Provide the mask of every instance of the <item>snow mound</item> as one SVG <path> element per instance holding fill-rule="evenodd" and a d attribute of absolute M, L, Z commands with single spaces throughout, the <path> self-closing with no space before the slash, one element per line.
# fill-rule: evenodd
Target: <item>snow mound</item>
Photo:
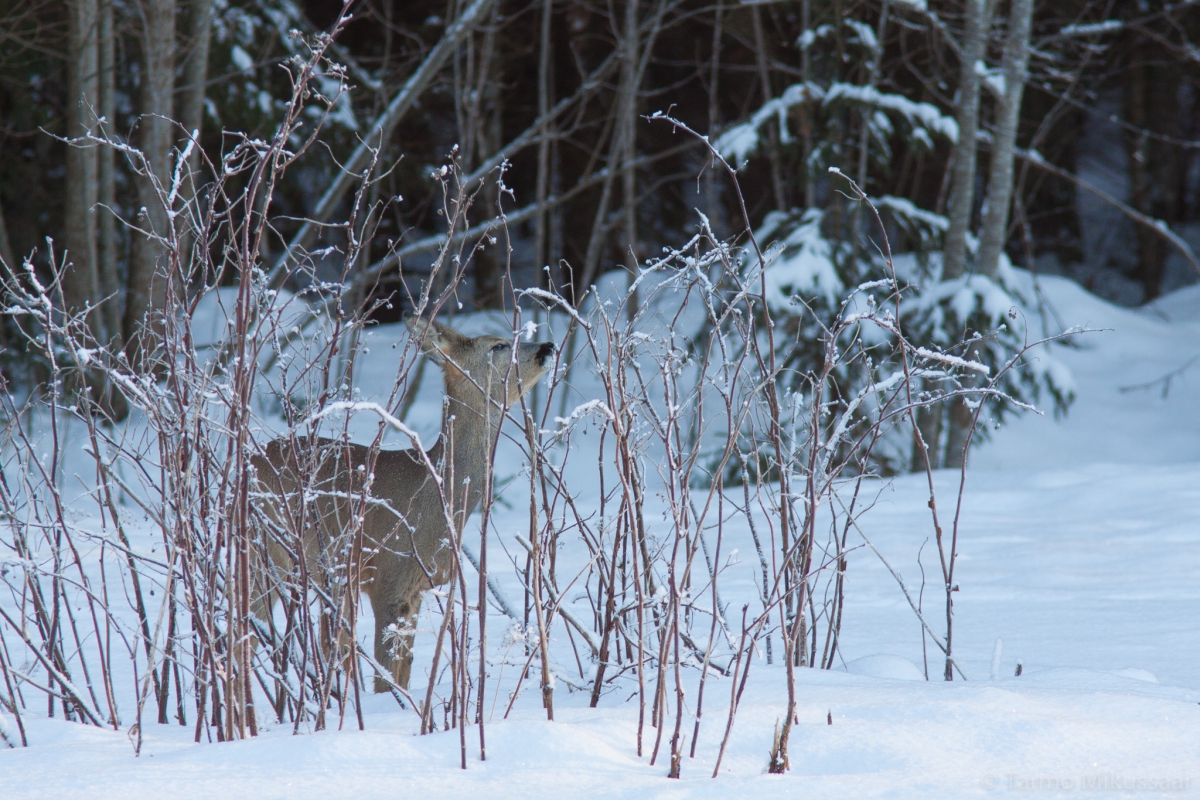
<path fill-rule="evenodd" d="M 912 662 L 902 657 L 888 654 L 874 654 L 850 661 L 845 666 L 845 672 L 876 678 L 895 680 L 911 680 L 925 681 L 924 672 Z"/>
<path fill-rule="evenodd" d="M 1113 674 L 1117 676 L 1150 683 L 1158 683 L 1157 677 L 1151 672 L 1147 670 L 1139 668 L 1114 669 Z"/>
<path fill-rule="evenodd" d="M 1162 297 L 1148 304 L 1145 308 L 1151 313 L 1164 316 L 1173 322 L 1193 322 L 1200 321 L 1200 283 L 1181 288 Z"/>

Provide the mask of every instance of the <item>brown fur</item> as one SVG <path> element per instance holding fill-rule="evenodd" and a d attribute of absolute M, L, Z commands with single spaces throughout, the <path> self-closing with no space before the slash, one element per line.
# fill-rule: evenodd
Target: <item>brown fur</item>
<path fill-rule="evenodd" d="M 303 540 L 304 562 L 311 584 L 333 595 L 342 584 L 329 578 L 347 574 L 369 598 L 375 617 L 374 658 L 389 669 L 397 685 L 407 688 L 411 672 L 413 628 L 425 590 L 449 581 L 453 565 L 450 522 L 456 538 L 482 497 L 491 466 L 489 455 L 504 409 L 512 405 L 541 378 L 554 351 L 553 344 L 519 344 L 514 369 L 510 340 L 492 336 L 469 337 L 437 323 L 414 320 L 408 324 L 424 353 L 443 369 L 447 401 L 440 440 L 423 457 L 418 450 L 378 450 L 328 439 L 278 439 L 268 444 L 263 455 L 252 457 L 266 520 L 266 548 L 270 563 L 264 563 L 262 572 L 271 574 L 255 602 L 254 613 L 265 620 L 282 579 L 297 572 L 295 541 Z M 404 622 L 398 657 L 393 658 L 384 636 L 389 624 Z M 343 592 L 335 600 L 345 615 L 358 592 Z M 376 678 L 375 692 L 387 691 L 387 683 Z M 352 521 L 362 512 L 361 531 Z"/>

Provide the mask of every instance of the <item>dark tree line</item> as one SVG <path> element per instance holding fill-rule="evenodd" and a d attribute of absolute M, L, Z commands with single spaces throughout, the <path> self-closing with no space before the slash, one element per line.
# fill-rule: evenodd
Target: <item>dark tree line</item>
<path fill-rule="evenodd" d="M 1071 274 L 1124 303 L 1150 300 L 1187 278 L 1200 209 L 1197 145 L 1200 14 L 1191 3 L 1070 0 L 1033 3 L 1025 86 L 1012 115 L 1011 202 L 988 205 L 992 147 L 1004 147 L 1006 46 L 1020 0 L 800 0 L 754 3 L 679 0 L 354 0 L 353 17 L 334 47 L 352 87 L 325 122 L 320 142 L 275 189 L 263 269 L 345 241 L 344 225 L 302 226 L 302 218 L 332 224 L 347 218 L 350 193 L 338 184 L 339 167 L 366 143 L 379 165 L 371 194 L 370 241 L 360 258 L 371 298 L 397 290 L 402 273 L 420 277 L 433 249 L 420 244 L 445 231 L 434 168 L 449 161 L 482 184 L 468 220 L 477 225 L 503 211 L 509 219 L 505 236 L 476 250 L 462 296 L 469 306 L 500 307 L 509 277 L 520 286 L 548 282 L 574 297 L 603 271 L 635 265 L 694 228 L 700 210 L 723 236 L 743 235 L 733 194 L 698 142 L 647 116 L 660 109 L 713 138 L 777 105 L 740 167 L 739 178 L 755 226 L 775 211 L 822 209 L 824 236 L 852 244 L 847 260 L 861 257 L 862 221 L 826 167 L 857 177 L 871 195 L 901 199 L 948 222 L 927 230 L 898 211 L 890 217 L 900 250 L 946 250 L 968 271 L 977 268 L 965 237 L 983 236 L 988 212 L 1006 217 L 998 233 L 980 243 L 986 254 L 1004 250 L 1016 265 Z M 71 262 L 61 289 L 66 306 L 93 305 L 96 336 L 137 359 L 165 291 L 187 291 L 158 280 L 164 253 L 140 231 L 162 229 L 166 211 L 157 194 L 196 130 L 184 192 L 204 192 L 204 162 L 218 163 L 234 132 L 268 138 L 284 111 L 287 81 L 280 63 L 296 52 L 298 37 L 325 29 L 342 9 L 339 0 L 16 0 L 0 17 L 0 253 L 10 266 L 28 256 L 42 270 L 52 258 Z M 975 146 L 964 148 L 911 115 L 929 107 L 961 122 L 966 102 L 979 122 Z M 81 140 L 88 134 L 134 145 L 145 158 Z M 327 252 L 306 273 L 290 272 L 292 283 L 330 274 Z M 1173 242 L 1153 220 L 1179 234 Z M 1101 233 L 1119 241 L 1096 247 Z M 4 318 L 7 343 L 16 321 Z"/>

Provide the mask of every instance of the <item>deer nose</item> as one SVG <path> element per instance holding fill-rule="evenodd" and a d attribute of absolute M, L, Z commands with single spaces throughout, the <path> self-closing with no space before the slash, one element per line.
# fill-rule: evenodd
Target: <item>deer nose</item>
<path fill-rule="evenodd" d="M 546 361 L 555 354 L 555 348 L 553 343 L 548 342 L 546 343 L 542 343 L 538 348 L 536 355 L 538 360 L 539 366 L 544 366 Z"/>

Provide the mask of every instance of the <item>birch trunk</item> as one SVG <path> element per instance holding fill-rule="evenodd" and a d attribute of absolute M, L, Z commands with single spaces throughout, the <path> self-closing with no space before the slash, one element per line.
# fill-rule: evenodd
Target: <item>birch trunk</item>
<path fill-rule="evenodd" d="M 977 68 L 984 58 L 991 15 L 991 0 L 968 0 L 967 4 L 957 112 L 958 138 L 952 155 L 953 169 L 949 209 L 950 226 L 946 234 L 942 276 L 944 280 L 956 279 L 965 272 L 966 242 L 974 201 L 980 86 L 981 77 Z"/>
<path fill-rule="evenodd" d="M 944 244 L 942 280 L 954 280 L 964 275 L 966 262 L 966 241 L 974 205 L 974 195 L 977 167 L 977 138 L 981 76 L 979 69 L 985 56 L 994 0 L 967 0 L 957 110 L 958 138 L 951 156 L 951 184 L 948 216 L 950 221 Z M 915 472 L 939 468 L 942 464 L 940 445 L 944 411 L 943 405 L 925 406 L 917 412 L 917 423 L 919 434 L 915 431 L 911 468 Z M 953 402 L 950 414 L 953 431 L 955 415 L 968 410 Z M 926 391 L 936 391 L 940 385 L 939 381 L 924 384 Z"/>
<path fill-rule="evenodd" d="M 96 229 L 94 210 L 98 197 L 98 148 L 88 145 L 68 146 L 66 156 L 66 185 L 64 211 L 64 241 L 69 262 L 62 279 L 63 300 L 67 311 L 77 311 L 95 305 L 98 299 L 97 254 Z M 72 0 L 68 7 L 68 55 L 67 68 L 66 137 L 72 139 L 85 136 L 93 127 L 98 101 L 98 50 L 99 12 L 97 0 Z M 98 315 L 89 312 L 86 319 L 89 329 L 95 331 Z"/>
<path fill-rule="evenodd" d="M 166 210 L 156 182 L 169 182 L 175 59 L 175 24 L 176 10 L 174 0 L 142 0 L 142 71 L 139 95 L 141 116 L 138 123 L 141 149 L 146 159 L 146 174 L 138 175 L 138 201 L 146 213 L 138 219 L 139 226 L 153 233 L 153 238 L 135 232 L 133 257 L 129 266 L 123 331 L 130 363 L 136 368 L 144 368 L 146 354 L 152 351 L 163 330 L 162 315 L 165 305 L 168 275 L 164 249 L 158 237 L 166 234 L 168 226 Z"/>
<path fill-rule="evenodd" d="M 992 278 L 998 274 L 999 258 L 1004 248 L 1012 196 L 1014 149 L 1029 55 L 1029 41 L 1033 0 L 1012 0 L 1008 34 L 1002 67 L 1005 84 L 1002 97 L 998 97 L 991 166 L 977 261 L 978 273 Z M 967 445 L 972 424 L 972 411 L 962 399 L 951 406 L 951 423 L 947 438 L 945 467 L 960 469 L 965 466 Z"/>
<path fill-rule="evenodd" d="M 979 273 L 994 278 L 998 274 L 999 260 L 1007 239 L 1007 229 L 1012 197 L 1014 152 L 1030 49 L 1030 34 L 1033 0 L 1012 0 L 1008 35 L 1002 68 L 1005 83 L 1002 101 L 998 98 L 991 166 L 977 261 Z"/>
<path fill-rule="evenodd" d="M 125 348 L 121 328 L 123 294 L 122 296 L 118 267 L 116 219 L 114 213 L 116 206 L 116 186 L 115 182 L 116 152 L 111 146 L 98 148 L 98 189 L 97 232 L 98 274 L 105 341 L 115 353 Z M 104 120 L 104 134 L 109 135 L 115 133 L 113 123 L 116 112 L 115 77 L 116 71 L 115 55 L 114 0 L 100 0 L 99 35 L 98 113 Z"/>

